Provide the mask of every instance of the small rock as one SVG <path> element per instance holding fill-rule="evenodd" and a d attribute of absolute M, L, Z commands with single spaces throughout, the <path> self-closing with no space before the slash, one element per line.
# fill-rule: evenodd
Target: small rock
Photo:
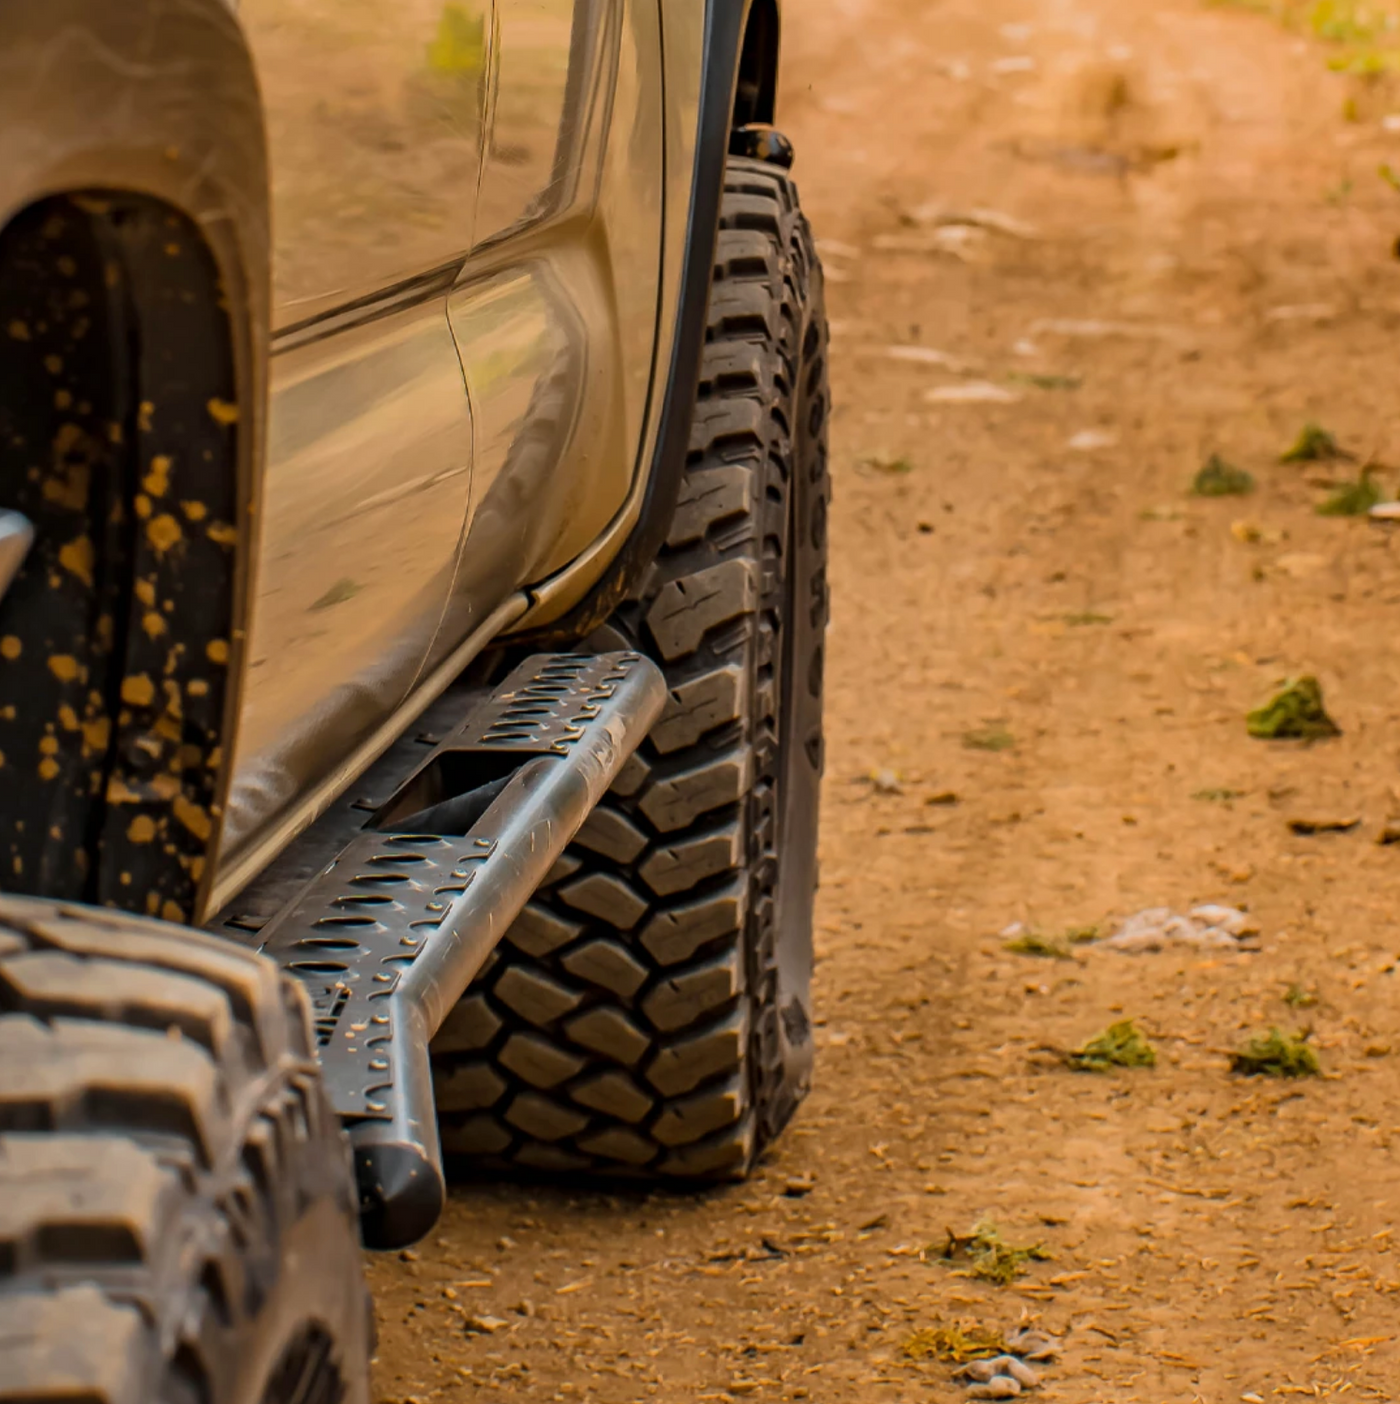
<path fill-rule="evenodd" d="M 955 1377 L 971 1382 L 988 1382 L 998 1373 L 992 1359 L 978 1359 L 968 1363 L 956 1372 Z"/>
<path fill-rule="evenodd" d="M 884 347 L 884 355 L 890 359 L 911 363 L 935 366 L 957 373 L 964 373 L 968 368 L 965 361 L 939 349 L 918 345 L 896 344 Z"/>
<path fill-rule="evenodd" d="M 883 795 L 898 795 L 903 793 L 902 783 L 897 773 L 890 768 L 881 768 L 871 772 L 869 778 L 875 793 Z"/>
<path fill-rule="evenodd" d="M 1008 1349 L 1016 1355 L 1026 1360 L 1037 1361 L 1052 1360 L 1059 1352 L 1059 1342 L 1057 1338 L 1047 1333 L 1029 1326 L 1022 1326 L 1009 1333 L 1005 1338 Z"/>
<path fill-rule="evenodd" d="M 1295 818 L 1288 820 L 1288 827 L 1294 834 L 1302 836 L 1314 836 L 1318 834 L 1348 832 L 1358 827 L 1361 822 L 1360 817 L 1350 816 L 1345 818 L 1327 818 L 1323 817 L 1307 818 Z"/>
<path fill-rule="evenodd" d="M 1076 451 L 1095 451 L 1116 446 L 1119 440 L 1118 435 L 1112 431 L 1093 429 L 1076 432 L 1067 442 L 1067 448 Z"/>
<path fill-rule="evenodd" d="M 1004 1354 L 994 1358 L 971 1361 L 957 1372 L 958 1376 L 970 1382 L 989 1383 L 1000 1377 L 1009 1377 L 1025 1388 L 1035 1388 L 1039 1383 L 1039 1374 L 1014 1355 Z"/>
<path fill-rule="evenodd" d="M 1244 937 L 1258 931 L 1244 912 L 1223 905 L 1207 904 L 1192 909 L 1190 916 L 1181 916 L 1166 908 L 1147 909 L 1126 919 L 1111 936 L 1094 944 L 1133 954 L 1162 951 L 1173 945 L 1199 948 L 1250 949 L 1240 943 Z"/>
<path fill-rule="evenodd" d="M 997 1400 L 1017 1397 L 1021 1392 L 1021 1385 L 1012 1377 L 1005 1375 L 999 1375 L 984 1383 L 974 1384 L 968 1391 L 968 1397 L 975 1399 L 990 1399 Z"/>
<path fill-rule="evenodd" d="M 1024 1388 L 1036 1388 L 1041 1381 L 1038 1372 L 1021 1360 L 1011 1355 L 1003 1355 L 993 1361 L 997 1373 L 1011 1377 Z"/>
<path fill-rule="evenodd" d="M 470 1334 L 493 1334 L 507 1327 L 509 1323 L 504 1319 L 489 1316 L 470 1316 L 463 1318 L 463 1330 Z"/>
<path fill-rule="evenodd" d="M 1238 909 L 1220 904 L 1203 904 L 1192 908 L 1189 914 L 1193 919 L 1224 930 L 1237 937 L 1257 932 L 1258 928 L 1252 921 L 1248 914 Z"/>
<path fill-rule="evenodd" d="M 1021 396 L 1001 386 L 988 382 L 974 381 L 963 384 L 934 387 L 924 392 L 924 401 L 931 403 L 983 403 L 1008 404 L 1020 402 Z"/>
<path fill-rule="evenodd" d="M 783 1193 L 786 1197 L 795 1198 L 804 1197 L 814 1189 L 816 1181 L 816 1175 L 809 1170 L 796 1176 L 789 1178 L 784 1186 Z"/>
<path fill-rule="evenodd" d="M 1400 521 L 1400 502 L 1381 502 L 1371 507 L 1368 514 L 1371 519 L 1382 521 Z"/>
<path fill-rule="evenodd" d="M 1158 929 L 1146 929 L 1138 931 L 1122 933 L 1107 939 L 1103 944 L 1117 950 L 1133 953 L 1148 953 L 1161 951 L 1168 944 L 1167 937 Z"/>

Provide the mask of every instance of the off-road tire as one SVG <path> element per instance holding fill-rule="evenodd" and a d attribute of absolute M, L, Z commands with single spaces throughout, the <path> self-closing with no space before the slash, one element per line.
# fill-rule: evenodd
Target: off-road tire
<path fill-rule="evenodd" d="M 694 1180 L 739 1178 L 790 1116 L 810 1082 L 811 927 L 821 749 L 822 648 L 826 620 L 827 344 L 820 266 L 789 175 L 757 160 L 730 160 L 717 245 L 700 384 L 684 480 L 665 545 L 643 586 L 591 644 L 640 648 L 662 664 L 671 694 L 664 715 L 440 1031 L 435 1043 L 435 1085 L 448 1165 Z"/>
<path fill-rule="evenodd" d="M 361 1266 L 355 1193 L 346 1141 L 322 1091 L 303 995 L 261 956 L 198 932 L 107 911 L 0 897 L 0 1402 L 25 1404 L 367 1404 L 370 1319 Z"/>

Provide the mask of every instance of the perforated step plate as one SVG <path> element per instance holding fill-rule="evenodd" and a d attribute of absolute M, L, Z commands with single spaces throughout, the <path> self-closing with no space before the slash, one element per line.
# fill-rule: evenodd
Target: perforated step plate
<path fill-rule="evenodd" d="M 262 949 L 306 985 L 315 1014 L 320 1056 L 333 1105 L 353 1129 L 370 1240 L 381 1246 L 404 1240 L 403 1213 L 372 1231 L 371 1218 L 384 1219 L 395 1193 L 408 1196 L 413 1238 L 425 1230 L 427 1178 L 441 1202 L 441 1178 L 427 1042 L 659 715 L 666 697 L 662 674 L 650 660 L 631 652 L 599 655 L 546 655 L 529 659 L 430 753 L 423 764 L 355 839 L 262 932 Z M 461 796 L 481 796 L 479 815 L 462 834 L 403 833 L 400 817 L 437 809 Z"/>

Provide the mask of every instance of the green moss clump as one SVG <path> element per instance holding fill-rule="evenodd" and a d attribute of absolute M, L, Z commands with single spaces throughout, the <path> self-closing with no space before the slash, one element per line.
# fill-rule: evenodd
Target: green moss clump
<path fill-rule="evenodd" d="M 1156 1051 L 1132 1019 L 1117 1022 L 1080 1048 L 1065 1055 L 1066 1065 L 1076 1071 L 1105 1073 L 1116 1067 L 1153 1067 L 1156 1063 Z"/>
<path fill-rule="evenodd" d="M 923 1328 L 914 1332 L 903 1344 L 903 1353 L 907 1358 L 917 1360 L 935 1359 L 946 1363 L 963 1364 L 974 1360 L 993 1358 L 1005 1353 L 1006 1347 L 1003 1333 L 998 1330 L 957 1323 L 947 1327 Z"/>
<path fill-rule="evenodd" d="M 1069 928 L 1064 934 L 1064 939 L 1070 946 L 1088 944 L 1095 942 L 1100 938 L 1101 930 L 1099 925 L 1094 924 Z"/>
<path fill-rule="evenodd" d="M 1215 497 L 1248 494 L 1254 490 L 1255 480 L 1251 474 L 1232 465 L 1216 454 L 1212 454 L 1193 480 L 1192 491 L 1196 496 Z"/>
<path fill-rule="evenodd" d="M 1296 983 L 1291 983 L 1282 998 L 1286 1004 L 1295 1009 L 1303 1009 L 1310 1008 L 1316 1005 L 1318 1001 L 1316 995 L 1308 991 Z"/>
<path fill-rule="evenodd" d="M 970 1236 L 958 1236 L 948 1229 L 946 1242 L 941 1255 L 945 1260 L 967 1260 L 969 1275 L 1000 1285 L 1006 1285 L 1026 1272 L 1028 1263 L 1035 1261 L 1049 1261 L 1052 1255 L 1039 1244 L 1013 1245 L 1003 1239 L 997 1226 L 990 1220 L 981 1220 L 974 1226 Z"/>
<path fill-rule="evenodd" d="M 1364 516 L 1383 500 L 1383 493 L 1368 470 L 1363 470 L 1357 481 L 1341 485 L 1316 507 L 1317 515 L 1330 516 Z"/>
<path fill-rule="evenodd" d="M 1248 1076 L 1261 1075 L 1292 1079 L 1317 1076 L 1322 1073 L 1316 1051 L 1308 1043 L 1310 1032 L 1288 1035 L 1273 1026 L 1267 1036 L 1255 1036 L 1246 1048 L 1231 1055 L 1231 1071 Z"/>
<path fill-rule="evenodd" d="M 1280 455 L 1280 463 L 1327 461 L 1342 459 L 1350 459 L 1354 456 L 1342 449 L 1334 435 L 1316 423 L 1308 422 L 1303 427 L 1293 444 Z"/>
<path fill-rule="evenodd" d="M 1314 740 L 1340 736 L 1341 730 L 1325 710 L 1320 684 L 1314 675 L 1304 675 L 1281 683 L 1278 690 L 1269 701 L 1249 712 L 1246 719 L 1248 734 L 1257 739 L 1289 739 Z"/>

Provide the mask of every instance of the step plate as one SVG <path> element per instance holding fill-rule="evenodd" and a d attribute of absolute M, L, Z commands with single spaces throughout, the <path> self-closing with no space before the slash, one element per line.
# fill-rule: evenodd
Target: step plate
<path fill-rule="evenodd" d="M 440 930 L 496 850 L 496 842 L 483 836 L 460 838 L 372 833 L 355 840 L 272 928 L 263 950 L 305 985 L 312 1005 L 318 1050 L 332 1103 L 343 1118 L 388 1118 L 396 1071 L 397 1009 L 391 999 L 404 972 L 420 957 L 431 934 Z"/>
<path fill-rule="evenodd" d="M 363 831 L 262 932 L 262 950 L 304 983 L 311 1000 L 321 1060 L 333 1105 L 345 1119 L 368 1120 L 392 1117 L 403 1056 L 404 995 L 423 1009 L 428 1035 L 461 993 L 658 715 L 665 699 L 664 681 L 654 663 L 639 654 L 545 655 L 529 659 L 427 756 L 419 774 L 450 752 L 518 757 L 522 767 L 466 837 Z"/>

